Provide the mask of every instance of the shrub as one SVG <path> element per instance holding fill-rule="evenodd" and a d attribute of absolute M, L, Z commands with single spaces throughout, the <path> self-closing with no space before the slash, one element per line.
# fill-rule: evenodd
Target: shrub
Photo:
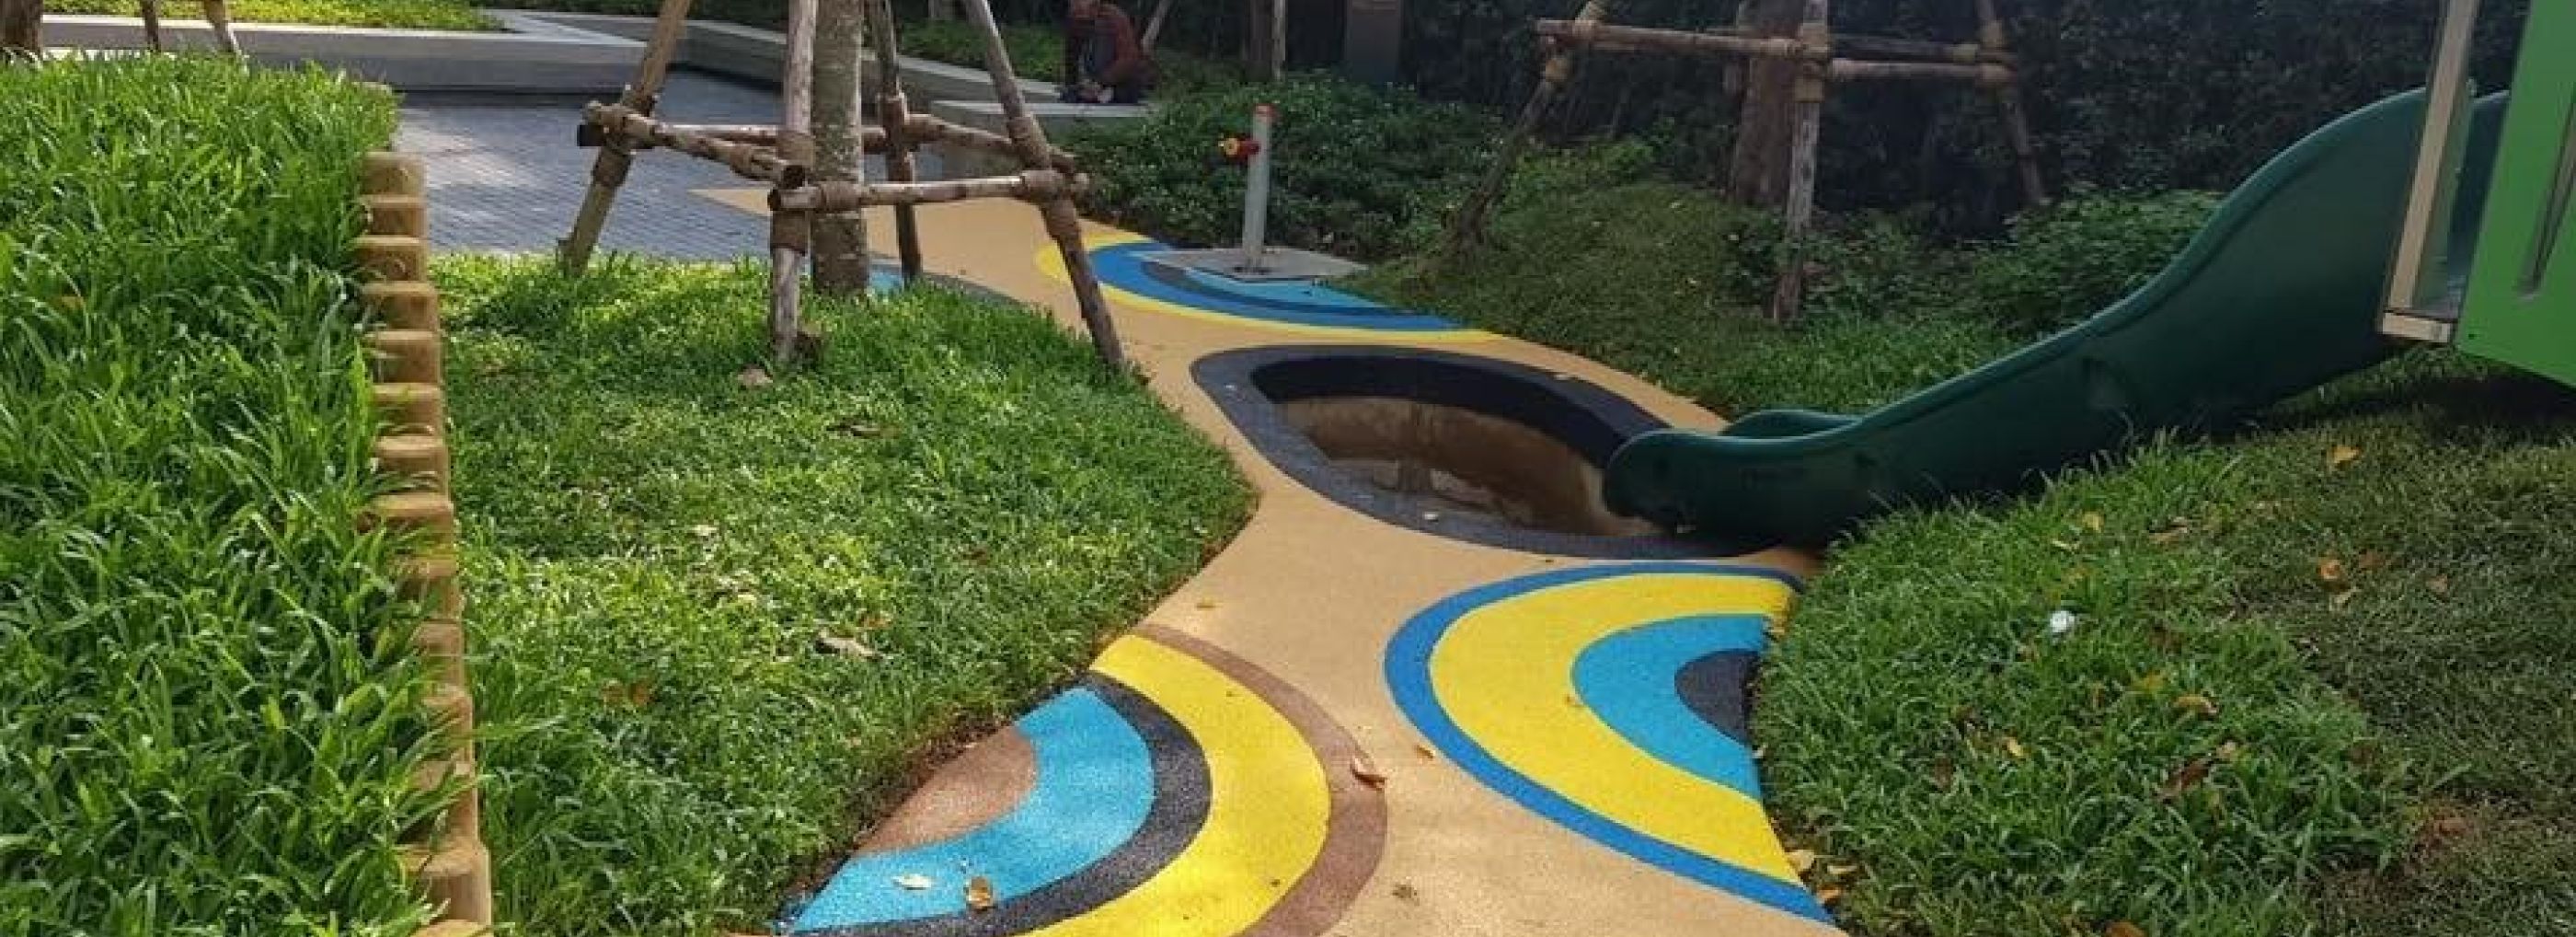
<path fill-rule="evenodd" d="M 422 679 L 407 650 L 415 615 L 391 595 L 392 542 L 355 530 L 356 514 L 378 489 L 366 466 L 375 430 L 350 294 L 360 156 L 390 139 L 392 100 L 314 72 L 257 71 L 223 59 L 140 58 L 0 66 L 0 456 L 0 778 L 0 935 L 409 934 L 425 915 L 402 876 L 395 847 L 403 831 L 436 808 L 410 789 L 425 733 L 415 705 Z"/>
<path fill-rule="evenodd" d="M 2009 241 L 1977 253 L 1969 265 L 1969 287 L 1976 309 L 2013 329 L 2036 330 L 2074 322 L 2125 296 L 2157 273 L 2204 224 L 2218 198 L 2205 192 L 2178 191 L 2151 195 L 2129 195 L 2083 192 L 2042 210 L 2020 216 L 2011 223 Z"/>
<path fill-rule="evenodd" d="M 1272 85 L 1234 87 L 1169 97 L 1146 119 L 1080 128 L 1068 141 L 1095 177 L 1084 207 L 1095 215 L 1176 244 L 1200 246 L 1230 244 L 1238 240 L 1245 172 L 1219 163 L 1215 144 L 1227 134 L 1248 133 L 1251 109 L 1264 101 L 1279 107 L 1269 234 L 1271 242 L 1369 260 L 1391 256 L 1403 246 L 1402 230 L 1417 213 L 1433 210 L 1485 164 L 1497 126 L 1491 118 L 1460 106 L 1429 103 L 1401 90 L 1380 90 L 1321 75 L 1299 75 Z"/>

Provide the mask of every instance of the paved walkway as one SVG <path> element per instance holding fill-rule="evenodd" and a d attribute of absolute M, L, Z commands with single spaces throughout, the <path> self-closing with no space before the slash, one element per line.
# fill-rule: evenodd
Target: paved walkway
<path fill-rule="evenodd" d="M 594 153 L 572 143 L 582 107 L 575 102 L 540 103 L 429 103 L 404 106 L 397 147 L 429 161 L 432 246 L 442 251 L 547 252 L 566 233 L 582 199 Z M 766 221 L 697 195 L 692 191 L 746 184 L 719 165 L 683 156 L 650 152 L 637 160 L 602 237 L 602 249 L 698 260 L 725 260 L 764 252 Z M 778 98 L 769 88 L 684 71 L 673 74 L 659 111 L 670 120 L 694 123 L 769 124 L 778 120 Z M 923 177 L 938 178 L 938 159 L 922 154 Z M 870 174 L 882 173 L 882 163 L 871 159 Z"/>

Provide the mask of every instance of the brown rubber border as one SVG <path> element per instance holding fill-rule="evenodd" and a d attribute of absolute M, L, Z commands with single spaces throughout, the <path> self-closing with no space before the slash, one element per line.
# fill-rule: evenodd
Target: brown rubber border
<path fill-rule="evenodd" d="M 1149 622 L 1129 633 L 1190 654 L 1253 692 L 1289 721 L 1318 759 L 1325 774 L 1330 800 L 1325 841 L 1312 865 L 1264 915 L 1238 937 L 1318 937 L 1336 926 L 1373 876 L 1384 852 L 1388 816 L 1383 792 L 1360 781 L 1354 769 L 1365 760 L 1364 750 L 1317 704 L 1289 684 L 1247 661 L 1204 640 Z"/>

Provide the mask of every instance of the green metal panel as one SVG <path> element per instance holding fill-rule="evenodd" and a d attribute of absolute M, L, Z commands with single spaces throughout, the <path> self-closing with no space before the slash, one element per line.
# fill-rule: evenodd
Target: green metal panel
<path fill-rule="evenodd" d="M 2576 194 L 2576 0 L 2536 0 L 2528 21 L 2491 190 L 2479 233 L 2458 340 L 2460 348 L 2576 385 L 2576 230 L 2571 230 L 2571 194 Z"/>

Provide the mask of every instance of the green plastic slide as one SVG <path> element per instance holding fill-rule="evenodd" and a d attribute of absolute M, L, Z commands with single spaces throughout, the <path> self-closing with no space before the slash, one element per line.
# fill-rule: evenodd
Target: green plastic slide
<path fill-rule="evenodd" d="M 2049 472 L 2161 430 L 2198 431 L 2223 427 L 2272 402 L 2381 360 L 2397 349 L 2376 328 L 2423 116 L 2422 92 L 2410 92 L 2359 109 L 2290 146 L 2230 195 L 2176 259 L 2139 290 L 2084 322 L 1974 371 L 1857 417 L 1788 410 L 1758 412 L 1717 433 L 1671 430 L 1639 436 L 1617 451 L 1606 474 L 1605 497 L 1620 512 L 1729 538 L 1756 537 L 1800 545 L 1821 544 L 1866 517 L 1906 503 L 2028 488 Z M 2487 178 L 2505 102 L 2500 94 L 2478 102 L 2470 136 L 2451 256 L 2468 257 Z"/>

